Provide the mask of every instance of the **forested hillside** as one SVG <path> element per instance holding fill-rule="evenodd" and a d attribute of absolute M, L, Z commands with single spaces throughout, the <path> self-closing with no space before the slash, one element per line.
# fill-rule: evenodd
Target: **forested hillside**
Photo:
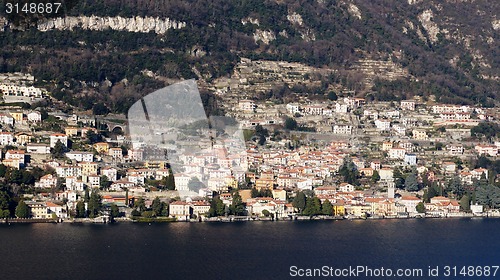
<path fill-rule="evenodd" d="M 0 35 L 0 72 L 22 71 L 33 73 L 39 83 L 50 87 L 55 97 L 76 105 L 90 108 L 96 99 L 101 100 L 112 110 L 124 112 L 140 96 L 179 79 L 198 78 L 205 85 L 210 85 L 216 78 L 231 75 L 240 58 L 297 62 L 314 67 L 340 70 L 338 75 L 360 72 L 355 81 L 361 83 L 365 77 L 359 66 L 361 61 L 389 61 L 406 72 L 406 76 L 388 80 L 381 74 L 365 86 L 356 86 L 358 96 L 369 94 L 384 100 L 408 98 L 418 94 L 426 98 L 433 96 L 437 101 L 492 106 L 499 97 L 498 71 L 499 57 L 498 31 L 500 24 L 496 18 L 500 5 L 497 1 L 421 0 L 396 1 L 382 0 L 363 1 L 293 0 L 272 1 L 268 0 L 115 0 L 103 1 L 85 0 L 74 3 L 66 12 L 67 20 L 43 31 L 34 24 L 23 29 L 8 19 Z M 142 22 L 151 18 L 167 19 L 186 24 L 176 29 L 172 28 L 160 33 L 150 30 L 131 32 L 115 22 L 118 17 Z M 101 30 L 84 27 L 81 22 L 93 17 L 111 17 Z M 338 87 L 349 88 L 347 79 L 334 79 Z M 83 28 L 65 28 L 70 22 Z M 39 24 L 48 19 L 37 19 Z"/>

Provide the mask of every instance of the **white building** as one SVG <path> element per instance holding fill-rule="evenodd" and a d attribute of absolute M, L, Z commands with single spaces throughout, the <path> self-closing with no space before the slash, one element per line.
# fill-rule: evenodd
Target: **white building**
<path fill-rule="evenodd" d="M 56 187 L 57 183 L 57 177 L 51 174 L 48 174 L 44 176 L 40 178 L 41 179 L 37 182 L 35 182 L 35 188 L 42 188 L 46 189 L 48 188 L 52 188 Z"/>
<path fill-rule="evenodd" d="M 28 121 L 33 122 L 40 122 L 42 121 L 41 114 L 40 112 L 34 111 L 29 113 L 28 112 L 27 117 Z"/>
<path fill-rule="evenodd" d="M 11 145 L 15 142 L 13 142 L 14 138 L 12 133 L 8 132 L 0 132 L 0 145 Z"/>
<path fill-rule="evenodd" d="M 404 159 L 406 152 L 407 151 L 403 148 L 391 148 L 390 150 L 389 148 L 388 154 L 389 158 L 394 159 Z"/>
<path fill-rule="evenodd" d="M 348 125 L 335 125 L 333 128 L 333 133 L 336 134 L 352 134 L 352 126 Z"/>
<path fill-rule="evenodd" d="M 75 160 L 78 162 L 93 162 L 94 160 L 94 154 L 90 152 L 72 151 L 74 152 L 69 152 L 65 154 L 67 158 L 72 159 L 70 160 Z"/>
<path fill-rule="evenodd" d="M 50 154 L 50 148 L 48 145 L 42 144 L 38 144 L 31 143 L 27 144 L 27 151 L 28 153 L 37 154 Z"/>
<path fill-rule="evenodd" d="M 388 120 L 378 119 L 376 120 L 375 121 L 375 125 L 378 130 L 385 131 L 390 130 L 391 124 L 392 123 Z"/>
<path fill-rule="evenodd" d="M 64 134 L 57 133 L 55 134 L 50 135 L 50 147 L 53 148 L 54 148 L 57 142 L 60 141 L 63 145 L 67 147 L 68 145 L 68 139 L 66 135 Z"/>

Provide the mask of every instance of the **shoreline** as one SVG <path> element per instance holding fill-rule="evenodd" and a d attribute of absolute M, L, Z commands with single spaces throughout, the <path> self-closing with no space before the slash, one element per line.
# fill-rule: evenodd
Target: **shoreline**
<path fill-rule="evenodd" d="M 100 224 L 123 223 L 153 223 L 157 224 L 164 223 L 226 223 L 249 222 L 257 222 L 261 221 L 268 222 L 291 222 L 314 221 L 329 221 L 380 220 L 429 219 L 458 219 L 462 218 L 479 219 L 491 219 L 500 218 L 500 214 L 481 215 L 463 214 L 457 215 L 442 215 L 406 216 L 380 216 L 360 217 L 338 216 L 292 216 L 284 218 L 258 217 L 245 216 L 223 217 L 216 217 L 200 219 L 180 220 L 173 218 L 149 219 L 139 220 L 121 217 L 110 221 L 110 218 L 104 219 L 100 217 L 95 219 L 86 218 L 72 219 L 19 219 L 15 218 L 9 219 L 1 219 L 0 224 L 19 224 L 50 223 L 55 224 L 59 223 L 80 224 Z"/>

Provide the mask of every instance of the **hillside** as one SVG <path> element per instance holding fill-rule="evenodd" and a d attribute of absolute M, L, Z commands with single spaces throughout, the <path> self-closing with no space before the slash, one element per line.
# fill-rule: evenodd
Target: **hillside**
<path fill-rule="evenodd" d="M 20 71 L 32 73 L 40 83 L 48 86 L 56 98 L 84 107 L 91 107 L 96 99 L 104 101 L 111 110 L 123 112 L 143 94 L 180 79 L 197 78 L 202 88 L 210 91 L 235 92 L 257 98 L 276 95 L 276 88 L 286 87 L 284 94 L 293 93 L 300 89 L 321 94 L 330 91 L 355 91 L 357 95 L 383 100 L 395 100 L 419 95 L 424 98 L 444 102 L 492 106 L 499 98 L 499 35 L 500 22 L 497 18 L 500 4 L 496 1 L 478 0 L 416 0 L 400 1 L 378 0 L 369 1 L 355 0 L 336 1 L 320 0 L 252 0 L 216 1 L 198 0 L 181 1 L 175 0 L 136 1 L 124 0 L 96 1 L 87 0 L 73 3 L 64 17 L 32 20 L 32 25 L 22 26 L 10 17 L 2 19 L 0 72 Z M 262 84 L 257 80 L 242 86 L 228 86 L 236 81 L 246 82 L 241 77 L 248 60 L 261 61 L 279 73 L 271 86 Z M 292 69 L 285 70 L 274 61 L 288 62 L 304 70 L 299 76 Z"/>

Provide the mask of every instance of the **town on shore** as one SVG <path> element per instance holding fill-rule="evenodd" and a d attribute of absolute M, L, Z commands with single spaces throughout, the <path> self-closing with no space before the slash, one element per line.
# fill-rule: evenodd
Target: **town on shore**
<path fill-rule="evenodd" d="M 330 92 L 322 99 L 301 96 L 285 104 L 262 100 L 226 98 L 225 114 L 238 120 L 246 148 L 244 152 L 232 153 L 232 139 L 214 143 L 210 137 L 200 138 L 197 144 L 204 147 L 193 152 L 185 151 L 179 157 L 184 167 L 174 173 L 167 160 L 153 156 L 159 152 L 141 141 L 133 141 L 127 132 L 127 118 L 123 115 L 111 114 L 103 104 L 95 104 L 91 110 L 83 111 L 54 99 L 43 89 L 34 87 L 29 76 L 2 78 L 0 88 L 3 98 L 0 109 L 0 145 L 1 149 L 0 180 L 0 218 L 18 222 L 69 221 L 213 221 L 378 218 L 500 216 L 500 109 L 437 103 L 432 98 L 392 101 L 379 101 L 356 97 L 354 92 Z M 197 128 L 198 135 L 211 134 L 204 128 Z"/>

